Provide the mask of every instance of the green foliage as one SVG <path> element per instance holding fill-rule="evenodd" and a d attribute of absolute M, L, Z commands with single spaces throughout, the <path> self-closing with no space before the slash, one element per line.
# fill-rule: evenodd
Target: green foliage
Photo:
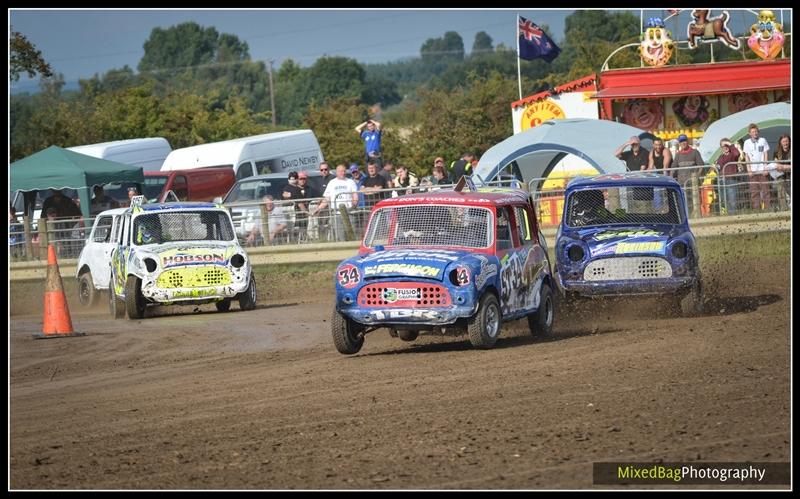
<path fill-rule="evenodd" d="M 44 77 L 52 77 L 53 75 L 51 67 L 43 58 L 40 51 L 23 35 L 12 28 L 11 35 L 9 42 L 9 78 L 13 81 L 18 81 L 21 73 L 26 72 L 29 78 L 35 77 L 37 73 Z"/>
<path fill-rule="evenodd" d="M 476 33 L 471 52 L 471 56 L 480 53 L 485 53 L 493 51 L 493 40 L 485 31 L 481 31 Z"/>
<path fill-rule="evenodd" d="M 312 130 L 318 139 L 321 149 L 326 160 L 334 166 L 340 163 L 347 164 L 351 162 L 358 162 L 363 165 L 365 154 L 364 145 L 359 135 L 353 128 L 364 121 L 364 117 L 368 115 L 368 107 L 356 98 L 339 97 L 334 99 L 329 99 L 322 104 L 315 100 L 308 106 L 308 110 L 303 121 L 303 126 Z M 382 140 L 382 146 L 386 144 L 386 132 L 384 128 Z"/>
<path fill-rule="evenodd" d="M 426 41 L 420 49 L 420 53 L 423 60 L 438 59 L 463 60 L 464 56 L 464 47 L 463 40 L 459 34 L 453 31 L 447 31 L 442 38 L 431 38 Z"/>

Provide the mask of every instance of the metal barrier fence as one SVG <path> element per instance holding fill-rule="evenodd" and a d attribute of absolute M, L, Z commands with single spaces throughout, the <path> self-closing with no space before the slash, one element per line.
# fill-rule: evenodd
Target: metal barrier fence
<path fill-rule="evenodd" d="M 321 198 L 274 201 L 270 207 L 259 201 L 226 205 L 231 214 L 237 236 L 244 246 L 291 245 L 310 243 L 359 240 L 363 237 L 372 207 L 381 199 L 414 193 L 453 189 L 454 184 L 442 185 L 422 185 L 413 187 L 363 191 L 339 194 L 332 200 Z M 715 164 L 680 168 L 672 168 L 668 171 L 681 178 L 690 219 L 726 215 L 791 210 L 791 175 L 774 178 L 768 174 L 754 174 L 738 171 L 744 163 L 737 163 L 737 174 L 723 175 Z M 55 243 L 59 258 L 78 258 L 95 219 L 83 219 L 39 219 L 38 226 L 9 221 L 9 254 L 11 262 L 46 258 L 47 243 Z M 539 225 L 543 227 L 558 226 L 563 212 L 564 189 L 536 190 L 546 180 L 570 180 L 571 176 L 551 177 L 529 180 L 527 187 L 533 194 Z M 509 186 L 510 180 L 489 181 L 488 185 Z M 774 161 L 768 163 L 791 163 Z"/>
<path fill-rule="evenodd" d="M 665 174 L 670 174 L 676 178 L 684 191 L 690 219 L 718 216 L 768 212 L 773 211 L 787 211 L 791 209 L 791 175 L 777 176 L 774 166 L 778 164 L 790 164 L 789 160 L 782 161 L 726 163 L 721 170 L 718 165 L 706 165 L 670 168 Z M 553 177 L 532 178 L 528 183 L 529 192 L 533 192 L 539 224 L 544 227 L 556 226 L 560 223 L 563 210 L 565 188 L 558 189 L 536 190 L 546 180 L 563 180 L 567 183 L 573 176 Z M 736 174 L 724 175 L 723 173 L 730 165 L 736 165 Z M 766 165 L 763 173 L 752 173 L 747 170 L 761 170 L 755 165 Z"/>

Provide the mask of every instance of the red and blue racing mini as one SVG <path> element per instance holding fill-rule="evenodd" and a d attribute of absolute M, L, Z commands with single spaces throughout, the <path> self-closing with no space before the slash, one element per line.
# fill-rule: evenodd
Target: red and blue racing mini
<path fill-rule="evenodd" d="M 343 354 L 354 354 L 362 348 L 365 334 L 381 327 L 387 327 L 392 335 L 406 341 L 414 341 L 420 332 L 454 330 L 467 333 L 473 346 L 490 349 L 498 339 L 502 322 L 527 317 L 532 334 L 550 335 L 555 315 L 552 274 L 546 248 L 540 236 L 530 195 L 522 190 L 497 188 L 475 192 L 441 191 L 403 196 L 382 201 L 373 208 L 359 254 L 342 262 L 337 268 L 335 282 L 337 296 L 332 323 L 332 333 L 336 349 Z"/>

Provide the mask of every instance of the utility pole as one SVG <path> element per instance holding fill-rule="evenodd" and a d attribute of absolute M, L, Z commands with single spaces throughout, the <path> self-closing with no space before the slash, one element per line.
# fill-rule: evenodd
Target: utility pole
<path fill-rule="evenodd" d="M 269 60 L 269 76 L 270 96 L 271 106 L 272 126 L 275 127 L 276 125 L 275 102 L 274 97 L 273 74 L 273 64 L 274 60 Z"/>

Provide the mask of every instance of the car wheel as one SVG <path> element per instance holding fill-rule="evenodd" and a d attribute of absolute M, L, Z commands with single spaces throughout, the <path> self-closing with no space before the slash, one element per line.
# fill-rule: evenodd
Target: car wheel
<path fill-rule="evenodd" d="M 694 284 L 690 292 L 681 299 L 679 303 L 681 315 L 685 317 L 691 317 L 701 315 L 704 309 L 704 296 L 702 283 L 699 278 Z"/>
<path fill-rule="evenodd" d="M 140 319 L 144 317 L 145 307 L 145 300 L 141 293 L 141 279 L 135 276 L 129 276 L 126 281 L 125 290 L 125 306 L 129 319 Z"/>
<path fill-rule="evenodd" d="M 239 294 L 238 298 L 240 309 L 246 311 L 250 310 L 254 310 L 256 307 L 257 294 L 255 278 L 253 273 L 251 271 L 250 277 L 249 284 L 246 290 Z"/>
<path fill-rule="evenodd" d="M 99 298 L 100 292 L 95 287 L 90 272 L 86 272 L 81 275 L 79 281 L 78 295 L 80 304 L 85 307 L 95 306 Z"/>
<path fill-rule="evenodd" d="M 416 340 L 419 334 L 419 331 L 409 330 L 397 330 L 397 334 L 401 340 L 409 342 Z"/>
<path fill-rule="evenodd" d="M 474 316 L 469 319 L 468 324 L 468 334 L 470 342 L 474 347 L 486 349 L 493 347 L 496 342 L 500 332 L 502 316 L 497 298 L 491 293 L 485 293 L 480 300 L 478 310 Z"/>
<path fill-rule="evenodd" d="M 397 329 L 393 328 L 388 328 L 389 333 L 390 337 L 396 338 L 398 337 L 398 333 Z"/>
<path fill-rule="evenodd" d="M 117 298 L 114 287 L 113 276 L 112 279 L 109 290 L 109 310 L 111 315 L 113 319 L 119 319 L 123 317 L 125 312 L 125 308 L 123 303 Z"/>
<path fill-rule="evenodd" d="M 555 302 L 552 290 L 548 284 L 542 283 L 540 294 L 539 308 L 535 313 L 528 315 L 528 323 L 531 334 L 535 337 L 547 337 L 552 336 L 554 320 L 556 311 Z"/>
<path fill-rule="evenodd" d="M 227 298 L 220 301 L 218 301 L 214 304 L 219 312 L 226 312 L 230 310 L 232 300 L 229 298 Z"/>
<path fill-rule="evenodd" d="M 334 307 L 331 324 L 331 330 L 335 346 L 338 351 L 343 354 L 354 354 L 361 350 L 364 342 L 364 336 L 357 324 L 354 321 L 339 313 Z"/>

